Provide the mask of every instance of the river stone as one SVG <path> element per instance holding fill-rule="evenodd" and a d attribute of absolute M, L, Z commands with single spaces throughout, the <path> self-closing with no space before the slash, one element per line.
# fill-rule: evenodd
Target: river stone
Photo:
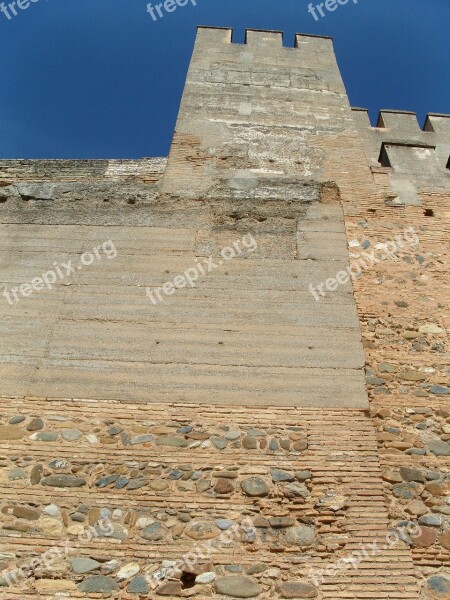
<path fill-rule="evenodd" d="M 36 464 L 32 469 L 30 473 L 30 481 L 31 485 L 36 485 L 40 482 L 43 470 L 43 465 L 41 464 Z"/>
<path fill-rule="evenodd" d="M 220 531 L 215 524 L 204 521 L 198 521 L 188 525 L 184 531 L 186 535 L 193 539 L 198 540 L 202 540 L 215 538 L 220 535 Z"/>
<path fill-rule="evenodd" d="M 429 509 L 420 499 L 415 499 L 410 503 L 406 509 L 408 513 L 419 517 L 428 513 Z"/>
<path fill-rule="evenodd" d="M 242 439 L 242 444 L 245 449 L 257 449 L 258 445 L 257 446 L 257 441 L 254 437 L 247 435 Z"/>
<path fill-rule="evenodd" d="M 104 526 L 100 525 L 101 531 L 98 532 L 99 537 L 106 538 L 111 538 L 121 540 L 127 539 L 128 535 L 127 529 L 119 523 L 115 523 L 111 524 L 108 520 L 102 525 Z"/>
<path fill-rule="evenodd" d="M 30 520 L 38 520 L 40 515 L 39 514 L 36 510 L 30 509 L 26 507 L 20 506 L 15 506 L 13 509 L 12 513 L 16 518 L 20 518 Z"/>
<path fill-rule="evenodd" d="M 433 440 L 429 442 L 428 441 L 428 446 L 431 451 L 432 452 L 437 456 L 450 456 L 450 445 L 443 441 L 439 440 Z"/>
<path fill-rule="evenodd" d="M 332 491 L 328 491 L 324 497 L 320 498 L 318 505 L 321 507 L 325 507 L 334 511 L 335 512 L 339 511 L 347 507 L 348 503 L 348 498 L 342 495 L 336 494 Z"/>
<path fill-rule="evenodd" d="M 312 479 L 312 475 L 311 471 L 307 470 L 302 470 L 304 471 L 295 471 L 294 475 L 297 480 L 301 482 Z"/>
<path fill-rule="evenodd" d="M 417 455 L 421 456 L 426 455 L 426 450 L 421 448 L 411 448 L 407 450 L 406 449 L 405 454 L 410 455 Z"/>
<path fill-rule="evenodd" d="M 117 480 L 119 476 L 118 474 L 113 474 L 115 475 L 106 476 L 102 477 L 95 482 L 96 487 L 101 488 L 103 488 L 113 483 Z"/>
<path fill-rule="evenodd" d="M 269 449 L 273 452 L 277 451 L 279 448 L 278 443 L 276 439 L 272 439 L 270 442 L 269 447 Z"/>
<path fill-rule="evenodd" d="M 189 433 L 193 431 L 193 427 L 191 426 L 183 426 L 177 429 L 177 433 L 182 433 L 184 434 Z"/>
<path fill-rule="evenodd" d="M 29 437 L 34 441 L 49 442 L 53 442 L 57 440 L 58 436 L 58 432 L 36 432 Z"/>
<path fill-rule="evenodd" d="M 263 572 L 267 570 L 267 565 L 263 563 L 255 563 L 246 569 L 246 573 L 249 575 L 262 573 Z"/>
<path fill-rule="evenodd" d="M 370 377 L 366 377 L 366 382 L 370 385 L 380 385 L 385 383 L 387 381 L 383 378 L 377 377 L 372 377 L 368 376 Z"/>
<path fill-rule="evenodd" d="M 212 444 L 218 449 L 221 450 L 226 448 L 227 444 L 227 440 L 221 437 L 212 437 L 211 440 Z"/>
<path fill-rule="evenodd" d="M 427 584 L 427 588 L 440 594 L 450 594 L 450 580 L 445 577 L 439 576 L 433 576 L 428 579 Z M 448 598 L 448 595 L 441 597 Z"/>
<path fill-rule="evenodd" d="M 424 515 L 426 516 L 421 516 L 419 519 L 419 524 L 421 525 L 425 525 L 431 527 L 440 527 L 442 523 L 442 517 L 439 515 Z"/>
<path fill-rule="evenodd" d="M 16 425 L 22 423 L 24 420 L 25 422 L 26 417 L 22 415 L 17 415 L 15 416 L 10 418 L 8 422 L 11 425 Z"/>
<path fill-rule="evenodd" d="M 54 504 L 48 504 L 50 505 L 46 505 L 43 509 L 43 513 L 49 516 L 54 517 L 58 517 L 60 513 L 58 506 Z"/>
<path fill-rule="evenodd" d="M 8 475 L 8 479 L 13 481 L 16 480 L 24 479 L 27 475 L 25 471 L 21 468 L 15 468 L 10 471 Z"/>
<path fill-rule="evenodd" d="M 218 478 L 214 489 L 217 494 L 229 494 L 233 492 L 234 491 L 234 487 L 232 483 L 229 479 L 222 478 Z"/>
<path fill-rule="evenodd" d="M 414 538 L 413 543 L 415 546 L 422 547 L 427 547 L 432 546 L 435 542 L 437 538 L 437 534 L 436 530 L 428 527 L 421 527 L 421 531 L 419 536 Z"/>
<path fill-rule="evenodd" d="M 41 480 L 42 485 L 61 488 L 72 487 L 80 487 L 86 484 L 86 479 L 73 475 L 68 475 L 62 474 L 60 475 L 52 475 L 45 477 Z"/>
<path fill-rule="evenodd" d="M 122 489 L 126 487 L 128 485 L 129 481 L 128 477 L 124 476 L 120 476 L 116 481 L 115 484 L 115 488 L 118 489 Z"/>
<path fill-rule="evenodd" d="M 301 497 L 306 498 L 311 494 L 305 484 L 293 482 L 288 484 L 284 488 L 284 495 L 288 497 Z"/>
<path fill-rule="evenodd" d="M 61 434 L 64 440 L 69 441 L 69 442 L 76 441 L 81 438 L 83 434 L 80 430 L 76 429 L 65 429 L 67 430 L 62 430 Z"/>
<path fill-rule="evenodd" d="M 155 437 L 153 434 L 142 434 L 144 435 L 140 435 L 132 437 L 129 444 L 134 445 L 141 444 L 150 442 L 154 441 Z"/>
<path fill-rule="evenodd" d="M 287 529 L 285 534 L 286 540 L 288 544 L 303 547 L 311 546 L 315 540 L 315 531 L 313 528 L 303 524 Z"/>
<path fill-rule="evenodd" d="M 442 534 L 439 538 L 439 542 L 445 549 L 450 550 L 450 531 L 446 531 L 446 532 Z"/>
<path fill-rule="evenodd" d="M 148 485 L 152 490 L 157 491 L 163 491 L 168 488 L 169 485 L 168 482 L 162 479 L 153 479 L 155 480 L 150 480 Z"/>
<path fill-rule="evenodd" d="M 203 584 L 207 584 L 211 583 L 215 580 L 216 576 L 215 572 L 210 571 L 212 572 L 206 572 L 196 576 L 195 583 Z"/>
<path fill-rule="evenodd" d="M 422 373 L 417 371 L 410 370 L 407 370 L 403 371 L 398 374 L 398 378 L 403 380 L 410 381 L 425 381 L 427 378 L 427 374 Z"/>
<path fill-rule="evenodd" d="M 0 425 L 0 440 L 4 441 L 9 440 L 17 440 L 23 438 L 23 433 L 22 429 L 16 426 L 10 426 Z"/>
<path fill-rule="evenodd" d="M 120 434 L 123 430 L 121 427 L 117 426 L 113 426 L 107 431 L 110 436 L 116 436 Z"/>
<path fill-rule="evenodd" d="M 258 477 L 251 477 L 246 479 L 241 482 L 241 487 L 244 493 L 249 496 L 254 497 L 259 497 L 266 496 L 271 492 L 266 482 L 262 479 Z"/>
<path fill-rule="evenodd" d="M 400 467 L 400 474 L 403 480 L 407 482 L 413 482 L 411 481 L 423 483 L 425 482 L 425 478 L 423 473 L 420 469 L 407 467 Z"/>
<path fill-rule="evenodd" d="M 30 422 L 26 427 L 27 431 L 37 431 L 43 429 L 44 425 L 44 423 L 42 419 L 38 418 L 33 418 Z"/>
<path fill-rule="evenodd" d="M 148 483 L 148 479 L 147 479 L 143 477 L 138 477 L 140 478 L 132 479 L 129 483 L 127 489 L 128 490 L 134 490 L 139 489 L 143 487 Z"/>
<path fill-rule="evenodd" d="M 215 589 L 217 593 L 236 598 L 250 598 L 255 597 L 262 593 L 263 589 L 257 582 L 255 579 L 245 576 L 225 576 L 216 580 L 215 585 Z"/>
<path fill-rule="evenodd" d="M 442 481 L 432 481 L 426 484 L 425 489 L 434 496 L 443 496 L 450 495 L 450 481 L 440 480 Z"/>
<path fill-rule="evenodd" d="M 139 563 L 135 562 L 131 562 L 121 567 L 117 574 L 117 579 L 120 581 L 127 579 L 129 579 L 137 574 L 140 570 Z"/>
<path fill-rule="evenodd" d="M 450 390 L 449 388 L 445 386 L 436 385 L 430 387 L 429 390 L 432 394 L 439 395 L 446 395 L 450 394 Z"/>
<path fill-rule="evenodd" d="M 149 593 L 149 588 L 146 581 L 145 577 L 141 576 L 133 578 L 130 582 L 127 588 L 127 592 L 131 594 L 137 594 L 144 595 Z"/>
<path fill-rule="evenodd" d="M 226 519 L 217 519 L 216 518 L 215 523 L 219 529 L 223 530 L 227 530 L 228 529 L 233 525 L 233 521 Z"/>
<path fill-rule="evenodd" d="M 249 429 L 247 433 L 248 435 L 256 437 L 266 437 L 267 435 L 268 434 L 264 431 L 255 429 Z"/>
<path fill-rule="evenodd" d="M 227 440 L 234 441 L 240 438 L 241 434 L 241 431 L 237 430 L 232 430 L 224 434 L 224 436 Z"/>
<path fill-rule="evenodd" d="M 400 484 L 395 484 L 392 489 L 393 495 L 398 498 L 407 499 L 413 499 L 415 496 L 413 483 L 402 483 Z"/>
<path fill-rule="evenodd" d="M 145 539 L 149 541 L 158 541 L 164 538 L 164 531 L 160 523 L 154 523 L 144 529 L 141 535 Z"/>
<path fill-rule="evenodd" d="M 318 592 L 317 588 L 310 584 L 305 582 L 299 581 L 294 581 L 292 582 L 285 582 L 281 583 L 278 587 L 278 591 L 281 597 L 289 599 L 306 598 L 318 598 Z"/>
<path fill-rule="evenodd" d="M 307 449 L 308 447 L 308 443 L 306 439 L 302 440 L 297 440 L 293 442 L 293 450 L 300 452 Z"/>
<path fill-rule="evenodd" d="M 93 593 L 110 592 L 119 591 L 119 586 L 111 577 L 100 575 L 89 578 L 80 583 L 78 587 L 81 592 L 88 593 Z"/>
<path fill-rule="evenodd" d="M 290 473 L 287 472 L 280 469 L 275 468 L 271 470 L 272 481 L 275 482 L 287 482 L 292 481 L 294 480 L 294 476 Z"/>
<path fill-rule="evenodd" d="M 89 558 L 79 557 L 75 557 L 70 560 L 71 566 L 74 573 L 78 574 L 82 574 L 87 573 L 96 569 L 100 567 L 102 563 L 100 563 L 95 560 Z"/>
<path fill-rule="evenodd" d="M 63 470 L 69 467 L 69 462 L 63 459 L 52 459 L 48 464 L 49 467 L 53 470 Z"/>
<path fill-rule="evenodd" d="M 443 333 L 443 329 L 435 324 L 433 323 L 427 323 L 419 327 L 419 331 L 420 333 L 431 334 L 439 334 Z"/>
<path fill-rule="evenodd" d="M 163 436 L 156 439 L 156 445 L 168 446 L 177 447 L 186 447 L 190 444 L 186 439 L 174 436 Z"/>

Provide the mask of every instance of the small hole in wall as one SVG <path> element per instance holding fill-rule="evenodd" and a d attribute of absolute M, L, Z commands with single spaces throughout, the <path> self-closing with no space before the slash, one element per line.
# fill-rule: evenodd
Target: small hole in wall
<path fill-rule="evenodd" d="M 373 214 L 376 213 L 376 209 L 372 208 L 370 208 L 369 207 L 368 212 Z"/>
<path fill-rule="evenodd" d="M 195 586 L 195 580 L 196 578 L 195 574 L 184 572 L 183 572 L 181 576 L 182 589 L 187 589 L 191 588 Z"/>
<path fill-rule="evenodd" d="M 424 216 L 429 217 L 433 217 L 434 215 L 434 211 L 431 209 L 425 209 L 424 212 Z"/>

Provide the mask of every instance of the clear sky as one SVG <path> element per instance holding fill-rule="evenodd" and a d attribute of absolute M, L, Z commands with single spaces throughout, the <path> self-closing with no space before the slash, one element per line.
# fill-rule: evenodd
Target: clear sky
<path fill-rule="evenodd" d="M 242 42 L 245 28 L 277 29 L 285 31 L 285 45 L 293 45 L 294 32 L 333 35 L 338 60 L 352 105 L 369 108 L 373 124 L 380 108 L 416 110 L 421 126 L 427 112 L 450 113 L 450 0 L 354 0 L 315 21 L 307 9 L 310 0 L 196 0 L 155 21 L 147 11 L 147 0 L 34 0 L 26 10 L 17 9 L 17 15 L 0 13 L 0 158 L 132 158 L 167 155 L 195 36 L 196 25 L 231 26 L 235 31 L 235 41 Z M 16 0 L 25 5 L 28 0 Z"/>

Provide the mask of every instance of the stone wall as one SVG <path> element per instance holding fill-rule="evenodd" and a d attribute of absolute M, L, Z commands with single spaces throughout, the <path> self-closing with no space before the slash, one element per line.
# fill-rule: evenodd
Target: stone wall
<path fill-rule="evenodd" d="M 419 127 L 415 113 L 399 111 L 380 111 L 376 128 L 371 126 L 367 110 L 361 109 L 353 109 L 354 118 L 363 142 L 366 155 L 373 172 L 381 180 L 383 175 L 391 193 L 386 195 L 386 201 L 395 205 L 408 204 L 421 205 L 420 192 L 431 191 L 450 194 L 449 170 L 450 152 L 450 115 L 428 114 L 422 131 Z M 376 167 L 388 167 L 383 170 Z"/>
<path fill-rule="evenodd" d="M 200 28 L 168 161 L 0 161 L 1 281 L 5 287 L 21 283 L 56 260 L 78 257 L 97 242 L 114 238 L 119 256 L 16 305 L 2 304 L 0 460 L 2 547 L 0 553 L 0 599 L 70 598 L 209 597 L 312 598 L 323 600 L 441 600 L 450 597 L 450 410 L 448 404 L 448 241 L 450 232 L 447 115 L 429 115 L 423 133 L 410 113 L 383 111 L 377 128 L 371 128 L 363 111 L 350 108 L 330 39 L 298 34 L 295 48 L 282 47 L 281 33 L 248 30 L 245 44 L 231 44 L 232 30 Z M 156 307 L 149 305 L 144 287 L 159 286 L 205 257 L 221 257 L 220 249 L 250 232 L 258 243 L 256 252 L 238 257 L 191 289 L 182 289 Z M 337 273 L 354 264 L 355 277 L 314 299 L 308 286 L 334 280 Z M 26 569 L 9 588 L 11 569 Z"/>

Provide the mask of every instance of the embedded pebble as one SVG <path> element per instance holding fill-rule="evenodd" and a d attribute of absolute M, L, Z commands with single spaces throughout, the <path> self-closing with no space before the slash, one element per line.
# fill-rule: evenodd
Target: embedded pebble
<path fill-rule="evenodd" d="M 76 441 L 81 438 L 83 434 L 80 430 L 76 429 L 65 429 L 67 430 L 62 430 L 61 434 L 64 440 L 71 442 Z"/>
<path fill-rule="evenodd" d="M 33 418 L 27 426 L 26 429 L 28 431 L 37 431 L 43 429 L 44 425 L 44 423 L 42 419 L 38 418 Z"/>

